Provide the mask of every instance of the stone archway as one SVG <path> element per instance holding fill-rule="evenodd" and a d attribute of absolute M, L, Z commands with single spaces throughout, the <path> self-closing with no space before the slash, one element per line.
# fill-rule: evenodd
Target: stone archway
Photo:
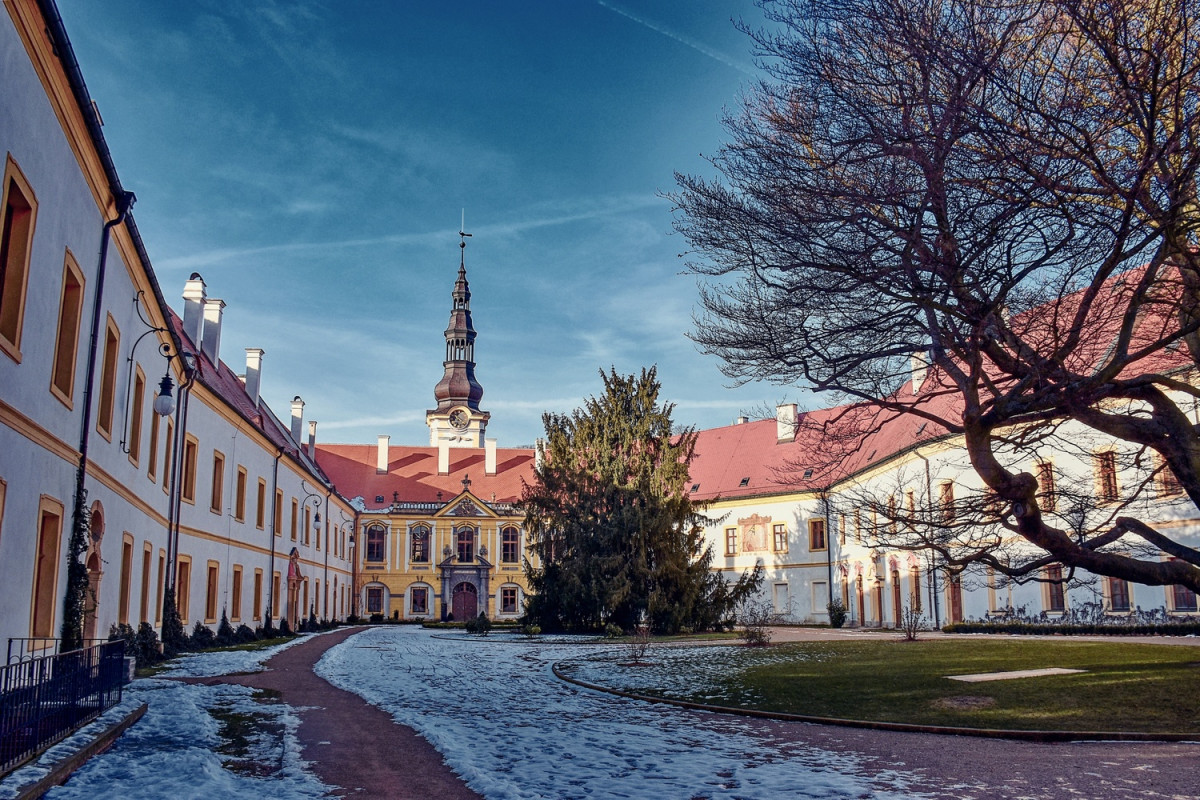
<path fill-rule="evenodd" d="M 467 582 L 461 582 L 454 587 L 452 599 L 452 613 L 455 621 L 465 621 L 477 617 L 479 612 L 478 605 L 478 591 L 474 584 Z"/>

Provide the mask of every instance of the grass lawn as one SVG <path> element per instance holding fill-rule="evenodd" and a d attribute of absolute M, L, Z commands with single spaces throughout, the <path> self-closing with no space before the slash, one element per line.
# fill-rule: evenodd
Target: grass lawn
<path fill-rule="evenodd" d="M 746 652 L 741 670 L 724 678 L 726 696 L 734 698 L 734 705 L 764 710 L 828 717 L 966 727 L 1018 729 L 1171 732 L 1200 732 L 1200 647 L 1109 642 L 969 639 L 944 640 L 796 643 Z M 1051 667 L 1082 669 L 1083 673 L 972 683 L 950 680 L 945 676 Z"/>

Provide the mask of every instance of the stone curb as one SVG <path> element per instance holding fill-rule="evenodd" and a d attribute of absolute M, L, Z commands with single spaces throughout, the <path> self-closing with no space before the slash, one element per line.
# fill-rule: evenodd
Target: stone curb
<path fill-rule="evenodd" d="M 560 671 L 558 662 L 552 665 L 553 674 L 562 681 L 584 688 L 634 700 L 675 706 L 681 708 L 765 719 L 898 732 L 908 732 L 1041 742 L 1105 741 L 1152 742 L 1200 742 L 1200 734 L 1190 733 L 1099 732 L 1093 731 L 1040 731 L 969 728 L 833 718 L 712 705 L 645 695 L 595 684 L 570 677 Z"/>
<path fill-rule="evenodd" d="M 116 722 L 81 749 L 67 757 L 53 767 L 49 773 L 34 783 L 19 790 L 16 796 L 18 800 L 34 800 L 40 798 L 52 788 L 65 782 L 71 774 L 92 757 L 104 751 L 123 733 L 143 716 L 147 710 L 147 704 L 143 703 L 132 711 L 122 719 Z"/>

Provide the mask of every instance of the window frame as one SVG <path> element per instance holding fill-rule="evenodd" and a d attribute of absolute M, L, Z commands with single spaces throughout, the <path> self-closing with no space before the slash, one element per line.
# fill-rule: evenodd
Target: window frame
<path fill-rule="evenodd" d="M 478 532 L 472 525 L 460 525 L 454 529 L 455 554 L 459 563 L 471 563 L 476 560 Z"/>
<path fill-rule="evenodd" d="M 431 548 L 431 531 L 429 525 L 419 524 L 413 526 L 410 530 L 410 546 L 409 551 L 410 563 L 423 564 L 430 562 Z"/>
<path fill-rule="evenodd" d="M 512 564 L 519 563 L 520 549 L 520 530 L 515 526 L 506 526 L 501 529 L 501 563 Z"/>
<path fill-rule="evenodd" d="M 507 585 L 500 588 L 500 606 L 499 613 L 504 614 L 514 614 L 518 613 L 519 601 L 519 587 L 512 585 Z"/>
<path fill-rule="evenodd" d="M 823 518 L 811 518 L 807 521 L 809 537 L 809 552 L 823 552 L 828 550 L 828 542 L 827 527 Z"/>
<path fill-rule="evenodd" d="M 225 455 L 214 448 L 210 492 L 210 512 L 217 514 L 223 514 L 223 501 Z"/>
<path fill-rule="evenodd" d="M 785 523 L 774 523 L 772 526 L 772 540 L 773 552 L 785 554 L 789 552 L 789 544 L 787 531 L 787 527 Z"/>
<path fill-rule="evenodd" d="M 181 455 L 180 498 L 183 502 L 194 505 L 196 497 L 198 447 L 198 438 L 189 433 L 184 436 L 183 451 Z"/>
<path fill-rule="evenodd" d="M 79 332 L 82 319 L 86 285 L 85 276 L 68 248 L 65 255 L 56 328 L 56 335 L 51 368 L 50 392 L 69 409 L 73 409 L 73 400 L 79 345 Z"/>
<path fill-rule="evenodd" d="M 1120 498 L 1120 490 L 1117 472 L 1116 453 L 1112 450 L 1104 450 L 1093 453 L 1095 490 L 1097 500 L 1103 504 L 1110 504 L 1118 502 Z"/>
<path fill-rule="evenodd" d="M 410 604 L 409 613 L 414 615 L 418 614 L 425 615 L 429 615 L 429 588 L 426 586 L 414 586 L 410 588 L 409 601 Z M 422 600 L 418 605 L 418 596 Z"/>
<path fill-rule="evenodd" d="M 364 549 L 364 563 L 386 563 L 386 528 L 382 524 L 372 523 L 364 531 L 364 538 L 366 545 Z"/>
<path fill-rule="evenodd" d="M 248 472 L 245 467 L 238 465 L 236 469 L 235 488 L 234 518 L 241 523 L 245 521 L 247 487 L 248 485 Z"/>
<path fill-rule="evenodd" d="M 59 572 L 58 565 L 62 542 L 65 508 L 60 501 L 43 494 L 39 501 L 37 534 L 32 575 L 30 618 L 30 636 L 34 638 L 50 638 L 54 636 L 54 625 L 57 607 Z"/>
<path fill-rule="evenodd" d="M 737 527 L 727 527 L 725 530 L 725 557 L 732 557 L 737 555 Z"/>
<path fill-rule="evenodd" d="M 120 340 L 120 331 L 110 312 L 106 320 L 103 346 L 101 356 L 101 368 L 99 385 L 97 389 L 96 431 L 107 441 L 111 443 L 116 401 L 117 375 L 119 368 Z"/>
<path fill-rule="evenodd" d="M 0 283 L 3 287 L 3 293 L 0 297 L 0 350 L 18 364 L 22 361 L 21 345 L 26 300 L 28 292 L 29 275 L 38 207 L 37 197 L 10 152 L 6 154 L 3 182 L 0 186 L 0 205 L 3 215 L 0 219 Z M 23 203 L 22 213 L 9 211 L 17 205 L 12 202 L 14 188 Z M 21 248 L 14 251 L 14 237 Z"/>

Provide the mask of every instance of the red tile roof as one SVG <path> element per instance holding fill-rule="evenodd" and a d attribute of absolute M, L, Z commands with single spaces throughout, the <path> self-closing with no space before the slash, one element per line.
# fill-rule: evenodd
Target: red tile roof
<path fill-rule="evenodd" d="M 400 502 L 433 503 L 440 499 L 448 501 L 463 491 L 463 479 L 469 477 L 471 493 L 485 502 L 511 503 L 519 500 L 524 482 L 532 482 L 535 454 L 533 449 L 497 449 L 497 475 L 485 475 L 485 451 L 481 448 L 449 448 L 449 475 L 438 475 L 438 448 L 426 446 L 389 446 L 388 451 L 388 472 L 381 474 L 376 472 L 377 445 L 343 444 L 317 444 L 318 463 L 344 497 L 362 496 L 369 508 L 378 507 L 374 497 L 383 496 L 389 505 L 393 500 L 393 492 Z"/>

